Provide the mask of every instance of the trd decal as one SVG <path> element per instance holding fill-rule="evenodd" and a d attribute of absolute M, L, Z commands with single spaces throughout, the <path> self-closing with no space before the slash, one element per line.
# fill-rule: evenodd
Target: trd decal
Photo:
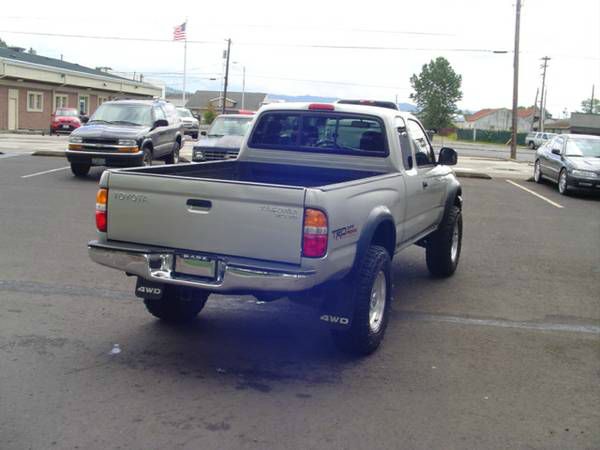
<path fill-rule="evenodd" d="M 332 231 L 333 236 L 335 240 L 338 240 L 349 237 L 357 233 L 357 229 L 355 225 L 351 224 L 353 225 L 348 225 L 337 229 Z"/>

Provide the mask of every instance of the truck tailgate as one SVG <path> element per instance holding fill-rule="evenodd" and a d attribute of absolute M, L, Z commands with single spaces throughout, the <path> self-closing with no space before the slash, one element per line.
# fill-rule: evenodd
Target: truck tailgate
<path fill-rule="evenodd" d="M 162 246 L 185 250 L 245 257 L 296 264 L 300 264 L 305 189 L 301 187 L 285 187 L 202 179 L 192 179 L 112 172 L 109 178 L 108 219 L 107 239 L 157 246 Z"/>

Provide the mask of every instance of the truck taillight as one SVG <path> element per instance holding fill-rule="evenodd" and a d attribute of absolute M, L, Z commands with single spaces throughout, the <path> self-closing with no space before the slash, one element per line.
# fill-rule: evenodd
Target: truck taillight
<path fill-rule="evenodd" d="M 327 253 L 328 239 L 328 222 L 326 214 L 319 210 L 307 208 L 304 215 L 303 239 L 302 252 L 303 256 L 306 257 L 316 258 L 323 257 Z"/>
<path fill-rule="evenodd" d="M 103 232 L 107 232 L 107 209 L 108 189 L 103 188 L 98 190 L 96 197 L 96 208 L 95 212 L 96 224 L 98 231 Z"/>

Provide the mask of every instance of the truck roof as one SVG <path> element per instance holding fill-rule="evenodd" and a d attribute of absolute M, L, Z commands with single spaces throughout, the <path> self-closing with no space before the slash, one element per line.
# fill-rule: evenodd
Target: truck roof
<path fill-rule="evenodd" d="M 388 108 L 366 105 L 362 105 L 334 103 L 322 103 L 290 102 L 283 103 L 272 103 L 264 106 L 259 110 L 259 114 L 265 111 L 278 110 L 310 110 L 311 105 L 315 108 L 322 106 L 325 108 L 334 108 L 330 111 L 359 114 L 369 114 L 381 117 L 387 117 L 391 118 L 400 117 L 406 119 L 415 117 L 411 113 L 395 110 Z M 319 109 L 313 109 L 318 111 Z"/>

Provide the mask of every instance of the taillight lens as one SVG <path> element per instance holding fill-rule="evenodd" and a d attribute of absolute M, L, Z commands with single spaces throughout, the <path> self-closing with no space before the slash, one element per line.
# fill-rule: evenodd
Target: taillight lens
<path fill-rule="evenodd" d="M 323 256 L 327 253 L 328 239 L 328 223 L 326 214 L 320 210 L 312 209 L 306 209 L 304 216 L 303 239 L 302 253 L 304 257 L 318 258 Z"/>
<path fill-rule="evenodd" d="M 108 189 L 103 188 L 98 190 L 96 197 L 96 211 L 95 209 L 96 225 L 98 231 L 103 232 L 107 232 L 107 209 Z"/>

